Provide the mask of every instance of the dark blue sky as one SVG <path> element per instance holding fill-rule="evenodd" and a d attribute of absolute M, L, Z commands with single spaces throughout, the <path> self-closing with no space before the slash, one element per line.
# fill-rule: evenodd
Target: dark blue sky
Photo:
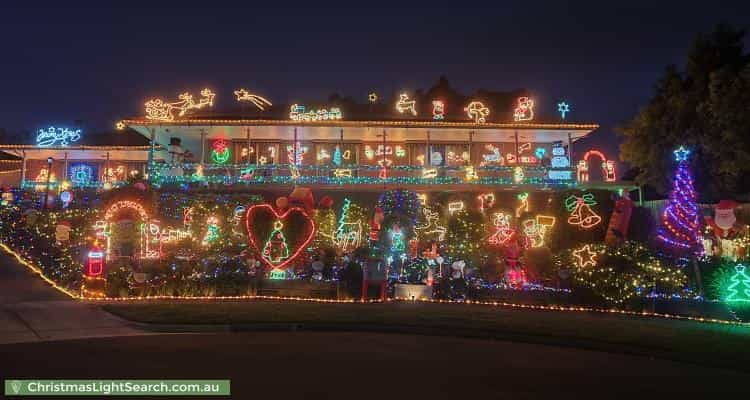
<path fill-rule="evenodd" d="M 5 3 L 0 14 L 0 37 L 3 105 L 0 109 L 0 126 L 12 131 L 83 120 L 86 131 L 108 130 L 119 117 L 142 115 L 143 100 L 154 95 L 173 99 L 180 90 L 198 92 L 204 85 L 215 89 L 219 102 L 230 101 L 232 88 L 244 86 L 279 102 L 325 97 L 335 91 L 364 99 L 371 89 L 387 94 L 393 90 L 427 88 L 445 73 L 453 86 L 467 93 L 482 87 L 492 90 L 508 90 L 524 87 L 534 92 L 538 107 L 553 108 L 561 97 L 573 105 L 572 119 L 599 123 L 603 126 L 591 140 L 614 152 L 614 125 L 632 116 L 650 97 L 653 85 L 668 63 L 683 63 L 688 45 L 698 32 L 708 32 L 721 20 L 740 26 L 750 26 L 750 2 L 651 1 L 611 5 L 604 1 L 591 2 L 497 1 L 485 7 L 479 2 L 454 2 L 456 9 L 402 2 L 395 6 L 356 8 L 327 6 L 325 2 L 306 2 L 307 6 L 279 3 L 283 8 L 263 8 L 247 2 L 241 7 L 222 7 L 213 2 L 201 2 L 208 7 L 192 8 L 152 1 L 148 7 L 113 8 L 77 7 L 63 1 L 55 8 L 29 8 Z"/>

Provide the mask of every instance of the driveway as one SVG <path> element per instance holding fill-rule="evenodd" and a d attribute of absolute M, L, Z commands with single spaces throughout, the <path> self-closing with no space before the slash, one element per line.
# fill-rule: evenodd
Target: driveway
<path fill-rule="evenodd" d="M 0 250 L 0 344 L 7 343 L 32 342 L 81 338 L 142 334 L 130 324 L 100 309 L 97 305 L 89 304 L 71 299 L 51 286 L 26 267 L 18 263 L 15 258 Z"/>

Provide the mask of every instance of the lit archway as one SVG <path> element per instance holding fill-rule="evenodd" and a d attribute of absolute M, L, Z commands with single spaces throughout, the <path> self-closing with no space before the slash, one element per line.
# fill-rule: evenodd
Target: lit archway
<path fill-rule="evenodd" d="M 584 154 L 583 159 L 579 160 L 577 170 L 577 180 L 580 182 L 588 182 L 589 178 L 590 158 L 595 157 L 599 158 L 601 161 L 602 175 L 605 182 L 612 182 L 616 181 L 616 175 L 615 162 L 612 160 L 608 160 L 602 152 L 598 150 L 589 150 Z"/>

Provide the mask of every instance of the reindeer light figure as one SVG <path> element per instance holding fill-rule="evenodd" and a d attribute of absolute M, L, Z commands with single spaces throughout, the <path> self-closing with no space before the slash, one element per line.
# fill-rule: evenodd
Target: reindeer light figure
<path fill-rule="evenodd" d="M 265 98 L 251 93 L 243 88 L 234 91 L 234 93 L 238 102 L 243 102 L 245 101 L 250 102 L 256 106 L 259 110 L 264 111 L 266 106 L 272 106 L 271 102 Z"/>
<path fill-rule="evenodd" d="M 433 212 L 429 207 L 423 206 L 422 210 L 425 220 L 423 225 L 419 225 L 414 228 L 420 238 L 424 238 L 428 236 L 436 235 L 436 242 L 443 242 L 447 233 L 446 227 L 442 226 L 438 223 L 439 216 L 438 212 Z"/>
<path fill-rule="evenodd" d="M 189 110 L 200 109 L 209 106 L 213 106 L 215 95 L 210 89 L 205 88 L 200 93 L 202 96 L 197 103 L 193 100 L 193 96 L 187 92 L 181 94 L 177 97 L 181 100 L 173 103 L 167 103 L 158 98 L 150 100 L 145 103 L 146 111 L 146 119 L 165 121 L 173 121 L 175 118 L 174 111 L 178 110 L 177 117 L 183 117 Z"/>
<path fill-rule="evenodd" d="M 413 116 L 417 116 L 416 105 L 416 100 L 409 100 L 409 96 L 405 93 L 401 93 L 399 101 L 396 104 L 396 110 L 403 115 L 406 111 L 410 111 Z"/>

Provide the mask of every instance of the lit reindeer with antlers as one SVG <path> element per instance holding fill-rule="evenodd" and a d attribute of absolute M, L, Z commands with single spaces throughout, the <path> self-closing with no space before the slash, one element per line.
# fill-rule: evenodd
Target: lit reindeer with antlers
<path fill-rule="evenodd" d="M 158 98 L 150 100 L 145 103 L 146 111 L 146 118 L 154 120 L 171 121 L 175 119 L 174 111 L 179 110 L 176 116 L 182 117 L 190 110 L 203 108 L 207 106 L 213 106 L 215 95 L 211 90 L 206 88 L 201 91 L 201 97 L 197 103 L 193 100 L 193 96 L 187 92 L 180 94 L 178 97 L 180 101 L 172 103 L 167 103 Z"/>

